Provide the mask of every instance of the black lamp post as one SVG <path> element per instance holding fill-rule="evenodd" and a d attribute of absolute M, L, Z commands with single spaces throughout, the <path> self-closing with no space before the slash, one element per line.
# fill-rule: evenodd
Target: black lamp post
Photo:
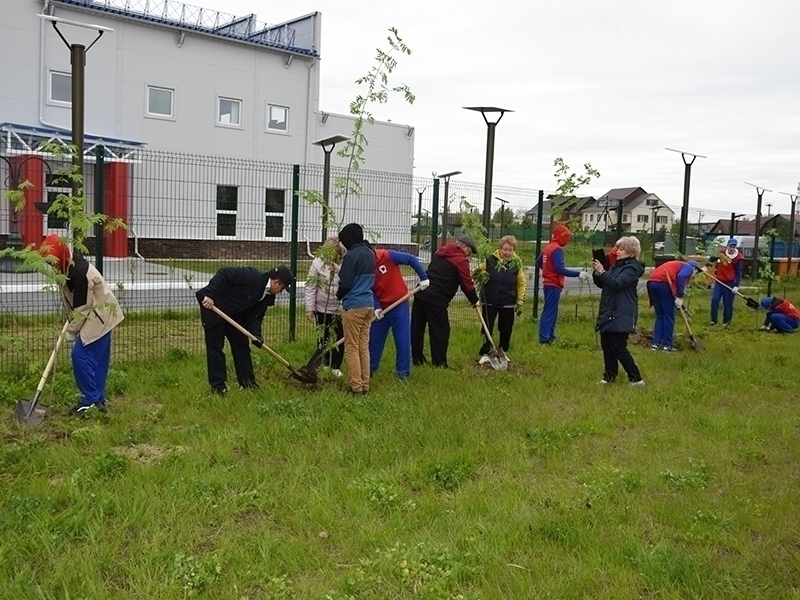
<path fill-rule="evenodd" d="M 754 280 L 758 278 L 759 268 L 758 269 L 759 247 L 759 243 L 761 224 L 761 213 L 763 194 L 772 191 L 747 182 L 744 183 L 756 188 L 757 192 L 757 209 L 755 219 L 754 244 L 753 253 L 752 276 Z"/>
<path fill-rule="evenodd" d="M 779 192 L 779 193 L 790 196 L 791 206 L 790 212 L 789 233 L 787 260 L 787 275 L 791 275 L 792 271 L 791 267 L 793 256 L 795 233 L 796 205 L 797 201 L 800 196 L 800 183 L 798 183 L 797 194 L 793 194 L 784 192 Z"/>
<path fill-rule="evenodd" d="M 684 181 L 683 202 L 681 210 L 679 233 L 679 243 L 678 252 L 685 255 L 686 249 L 686 240 L 688 228 L 689 195 L 691 172 L 691 166 L 696 158 L 707 158 L 706 156 L 694 154 L 679 150 L 669 148 L 665 148 L 666 150 L 680 153 L 685 166 Z M 687 161 L 687 156 L 692 158 Z"/>
<path fill-rule="evenodd" d="M 330 173 L 331 169 L 330 158 L 332 152 L 336 144 L 351 139 L 347 136 L 338 134 L 312 142 L 312 144 L 321 147 L 324 153 L 323 184 L 323 198 L 322 229 L 321 242 L 324 243 L 327 237 L 330 201 Z"/>
<path fill-rule="evenodd" d="M 420 246 L 421 234 L 422 205 L 423 195 L 427 188 L 426 187 L 421 190 L 415 189 L 418 194 L 418 203 L 417 226 L 417 243 L 418 247 Z"/>
<path fill-rule="evenodd" d="M 442 243 L 444 246 L 447 242 L 447 223 L 449 200 L 449 183 L 450 177 L 458 175 L 462 173 L 461 171 L 455 171 L 435 176 L 444 180 L 444 194 L 442 220 L 443 227 L 442 236 Z"/>
<path fill-rule="evenodd" d="M 501 202 L 500 228 L 500 238 L 504 237 L 503 236 L 504 224 L 505 206 L 510 202 L 499 197 L 494 198 L 500 202 Z"/>
<path fill-rule="evenodd" d="M 491 201 L 493 170 L 495 135 L 496 127 L 506 112 L 514 112 L 513 110 L 495 107 L 464 107 L 464 109 L 479 112 L 481 113 L 487 125 L 487 139 L 486 162 L 484 189 L 483 220 L 483 224 L 488 234 L 491 220 Z M 486 114 L 499 113 L 499 117 L 494 121 L 489 121 Z"/>

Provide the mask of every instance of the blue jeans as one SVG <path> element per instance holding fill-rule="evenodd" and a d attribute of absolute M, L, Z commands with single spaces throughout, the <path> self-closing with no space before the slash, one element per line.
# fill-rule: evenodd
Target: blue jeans
<path fill-rule="evenodd" d="M 649 295 L 655 311 L 656 317 L 654 326 L 652 343 L 655 345 L 662 345 L 665 347 L 673 347 L 676 309 L 670 284 L 662 282 L 648 282 L 647 286 Z"/>
<path fill-rule="evenodd" d="M 791 333 L 800 326 L 800 323 L 784 314 L 773 311 L 767 313 L 767 321 L 778 331 L 782 333 Z"/>
<path fill-rule="evenodd" d="M 723 305 L 723 324 L 731 322 L 733 314 L 734 296 L 733 292 L 718 282 L 714 284 L 711 301 L 711 321 L 716 324 L 718 320 L 718 310 L 721 299 Z M 733 282 L 723 282 L 730 287 L 733 287 Z"/>
<path fill-rule="evenodd" d="M 84 345 L 80 337 L 75 340 L 72 351 L 72 359 L 73 371 L 76 383 L 81 393 L 80 403 L 85 406 L 105 402 L 105 387 L 109 368 L 111 344 L 111 332 L 88 345 Z"/>
<path fill-rule="evenodd" d="M 549 343 L 555 341 L 555 328 L 558 316 L 561 288 L 550 286 L 543 286 L 544 298 L 544 303 L 542 313 L 539 322 L 539 343 Z"/>
<path fill-rule="evenodd" d="M 401 378 L 406 378 L 410 375 L 411 361 L 410 312 L 409 303 L 405 302 L 386 314 L 382 319 L 373 322 L 371 326 L 369 347 L 371 375 L 375 373 L 379 366 L 390 328 L 394 337 L 396 353 L 396 361 L 395 368 L 397 376 Z"/>

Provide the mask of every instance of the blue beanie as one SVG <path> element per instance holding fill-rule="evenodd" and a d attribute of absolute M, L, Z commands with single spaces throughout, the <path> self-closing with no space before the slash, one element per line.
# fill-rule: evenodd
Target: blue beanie
<path fill-rule="evenodd" d="M 762 308 L 767 309 L 771 308 L 773 301 L 774 300 L 770 297 L 765 297 L 761 299 L 760 304 Z"/>
<path fill-rule="evenodd" d="M 727 246 L 734 246 L 734 247 L 738 246 L 738 242 L 736 238 L 731 237 L 727 242 Z"/>
<path fill-rule="evenodd" d="M 698 262 L 693 260 L 691 260 L 686 263 L 693 267 L 696 271 L 702 271 L 702 268 Z"/>

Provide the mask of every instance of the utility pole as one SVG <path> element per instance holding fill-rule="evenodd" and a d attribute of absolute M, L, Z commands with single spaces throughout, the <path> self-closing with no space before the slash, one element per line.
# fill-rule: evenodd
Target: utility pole
<path fill-rule="evenodd" d="M 761 213 L 763 193 L 772 191 L 747 182 L 744 183 L 756 188 L 758 197 L 757 204 L 757 209 L 755 219 L 754 244 L 753 253 L 752 277 L 754 280 L 758 278 L 758 273 L 759 241 L 761 225 Z"/>
<path fill-rule="evenodd" d="M 800 198 L 800 183 L 798 183 L 797 190 L 797 194 L 793 194 L 784 192 L 779 192 L 779 193 L 790 196 L 791 205 L 789 227 L 789 233 L 787 259 L 787 275 L 791 275 L 792 271 L 792 260 L 794 255 L 794 251 L 796 222 L 796 207 L 797 199 Z"/>
<path fill-rule="evenodd" d="M 653 258 L 655 255 L 655 250 L 656 238 L 655 240 L 656 232 L 656 228 L 657 214 L 661 207 L 661 206 L 658 205 L 651 207 L 652 215 L 652 252 Z"/>
<path fill-rule="evenodd" d="M 670 148 L 665 148 L 666 150 L 680 153 L 685 166 L 683 202 L 681 210 L 681 216 L 679 232 L 679 243 L 678 252 L 685 255 L 686 247 L 686 241 L 689 206 L 689 193 L 691 173 L 691 166 L 696 158 L 706 158 L 708 157 Z M 687 156 L 691 157 L 691 160 L 687 160 Z"/>
<path fill-rule="evenodd" d="M 766 205 L 768 210 L 768 215 L 766 216 L 771 216 L 771 209 L 772 203 L 767 203 Z"/>
<path fill-rule="evenodd" d="M 509 201 L 503 199 L 495 196 L 495 199 L 501 202 L 500 229 L 500 238 L 504 237 L 503 236 L 505 209 L 506 203 L 507 205 Z"/>

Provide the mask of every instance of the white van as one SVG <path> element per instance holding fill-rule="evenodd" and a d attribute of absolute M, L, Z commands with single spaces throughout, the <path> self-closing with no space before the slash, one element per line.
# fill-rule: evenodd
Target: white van
<path fill-rule="evenodd" d="M 737 247 L 746 259 L 751 259 L 753 256 L 753 251 L 755 244 L 755 236 L 741 236 L 734 236 L 738 243 Z M 719 253 L 720 250 L 726 246 L 730 236 L 728 235 L 718 236 L 709 244 L 708 251 L 709 256 L 713 256 Z M 759 236 L 759 255 L 764 256 L 769 254 L 769 238 L 765 236 Z"/>

